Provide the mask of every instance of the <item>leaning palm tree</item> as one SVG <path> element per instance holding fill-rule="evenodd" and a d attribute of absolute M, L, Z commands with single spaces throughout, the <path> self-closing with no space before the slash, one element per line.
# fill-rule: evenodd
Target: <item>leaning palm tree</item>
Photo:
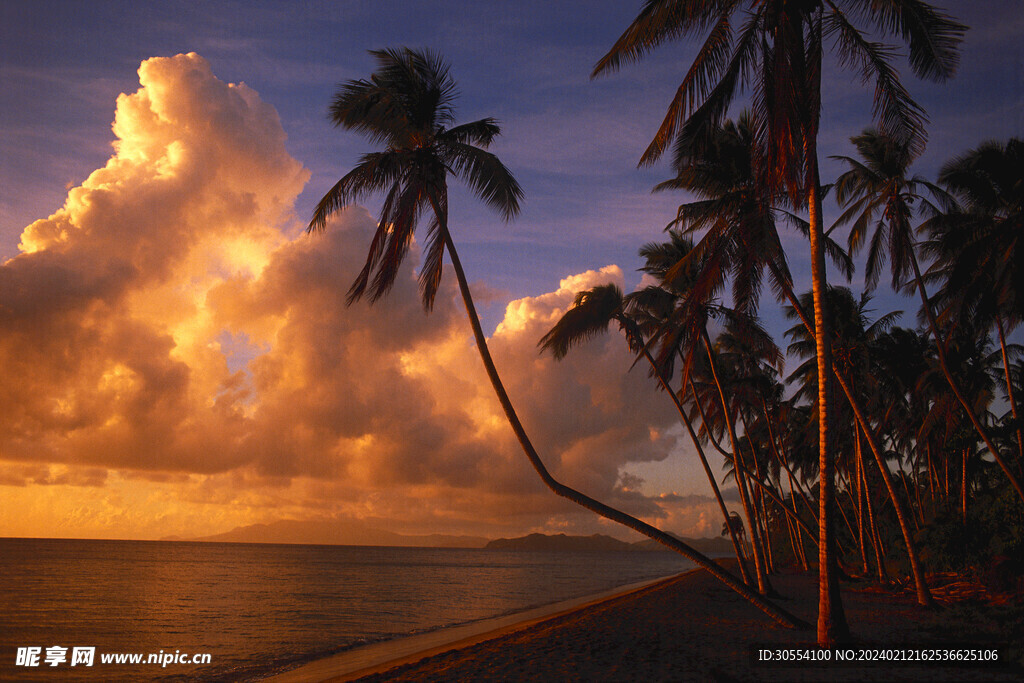
<path fill-rule="evenodd" d="M 783 625 L 800 628 L 803 622 L 759 596 L 710 559 L 670 535 L 556 481 L 548 471 L 524 430 L 494 365 L 449 228 L 447 190 L 449 174 L 463 180 L 478 197 L 508 220 L 518 214 L 522 191 L 509 170 L 486 148 L 501 131 L 495 120 L 489 118 L 455 126 L 454 105 L 456 89 L 448 67 L 435 53 L 404 48 L 371 51 L 378 67 L 368 80 L 352 80 L 339 87 L 329 111 L 334 124 L 361 133 L 385 149 L 365 154 L 353 170 L 340 179 L 317 204 L 307 230 L 322 231 L 330 214 L 369 194 L 384 193 L 384 202 L 364 267 L 348 292 L 349 304 L 367 294 L 372 304 L 393 287 L 402 261 L 407 254 L 421 214 L 429 213 L 430 219 L 419 278 L 424 308 L 431 309 L 440 283 L 445 255 L 447 251 L 486 373 L 516 437 L 533 468 L 552 491 L 604 517 L 635 530 L 671 548 L 707 570 Z"/>
<path fill-rule="evenodd" d="M 677 90 L 662 125 L 640 162 L 653 163 L 680 133 L 698 138 L 723 120 L 737 94 L 749 86 L 766 163 L 759 169 L 765 183 L 787 191 L 794 205 L 808 208 L 818 383 L 818 431 L 820 476 L 819 517 L 819 596 L 818 643 L 831 644 L 850 635 L 841 604 L 835 566 L 835 544 L 832 532 L 833 476 L 828 433 L 829 387 L 831 371 L 830 335 L 824 316 L 826 282 L 817 140 L 821 109 L 821 88 L 826 40 L 832 42 L 841 67 L 855 69 L 865 83 L 874 82 L 874 113 L 884 131 L 918 149 L 923 148 L 925 115 L 901 84 L 892 63 L 892 48 L 874 41 L 853 21 L 869 20 L 876 35 L 895 37 L 909 43 L 909 62 L 915 74 L 938 82 L 952 77 L 958 62 L 958 45 L 966 28 L 922 0 L 805 0 L 797 3 L 762 0 L 646 0 L 638 16 L 595 67 L 594 75 L 619 68 L 624 61 L 636 61 L 666 41 L 709 31 L 697 56 Z"/>
<path fill-rule="evenodd" d="M 542 350 L 550 351 L 557 360 L 563 359 L 571 348 L 598 334 L 606 332 L 613 321 L 617 323 L 625 338 L 631 352 L 641 355 L 647 360 L 660 386 L 672 400 L 696 450 L 724 520 L 728 521 L 729 515 L 723 498 L 689 415 L 663 369 L 652 356 L 643 335 L 642 324 L 627 311 L 637 302 L 637 297 L 628 298 L 616 284 L 605 284 L 577 293 L 573 304 L 541 339 L 538 344 Z M 751 584 L 747 569 L 740 539 L 732 527 L 728 527 L 743 581 L 747 584 Z M 679 392 L 685 395 L 685 387 Z"/>
<path fill-rule="evenodd" d="M 704 252 L 708 259 L 694 254 L 695 246 L 677 230 L 669 230 L 670 240 L 663 243 L 648 243 L 641 248 L 640 254 L 645 260 L 642 271 L 655 277 L 659 284 L 653 289 L 669 293 L 673 300 L 671 311 L 651 336 L 649 345 L 659 348 L 658 363 L 667 371 L 676 355 L 684 359 L 683 380 L 684 389 L 690 378 L 693 363 L 704 351 L 717 393 L 717 405 L 722 407 L 723 423 L 727 428 L 731 450 L 728 456 L 737 466 L 737 487 L 749 526 L 759 590 L 766 595 L 773 592 L 765 565 L 759 536 L 753 523 L 754 511 L 746 494 L 746 474 L 741 462 L 742 458 L 729 405 L 723 388 L 717 377 L 716 356 L 707 332 L 708 319 L 715 314 L 729 313 L 714 301 L 722 282 L 722 278 L 714 274 L 716 266 L 713 262 L 721 252 Z"/>

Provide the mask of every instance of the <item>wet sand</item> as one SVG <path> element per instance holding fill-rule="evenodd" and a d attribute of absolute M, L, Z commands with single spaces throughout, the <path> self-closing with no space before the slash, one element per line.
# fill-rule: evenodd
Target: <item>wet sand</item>
<path fill-rule="evenodd" d="M 334 657 L 285 674 L 299 677 L 279 680 L 450 681 L 547 681 L 806 680 L 852 681 L 875 680 L 979 681 L 1024 680 L 1024 671 L 976 664 L 945 666 L 913 662 L 876 664 L 868 666 L 797 664 L 771 665 L 753 661 L 752 648 L 814 648 L 815 632 L 784 629 L 702 570 L 694 570 L 674 578 L 543 617 L 519 615 L 517 622 L 459 639 L 438 642 L 357 668 L 349 661 L 346 669 L 326 666 Z M 949 610 L 927 611 L 915 605 L 911 596 L 882 595 L 868 591 L 844 590 L 844 604 L 855 640 L 850 649 L 934 646 L 942 643 L 992 645 L 1001 635 L 1004 646 L 1012 634 L 992 633 L 973 623 L 950 624 L 956 613 Z M 783 597 L 778 604 L 813 624 L 817 607 L 816 575 L 790 574 L 771 577 L 776 589 Z"/>

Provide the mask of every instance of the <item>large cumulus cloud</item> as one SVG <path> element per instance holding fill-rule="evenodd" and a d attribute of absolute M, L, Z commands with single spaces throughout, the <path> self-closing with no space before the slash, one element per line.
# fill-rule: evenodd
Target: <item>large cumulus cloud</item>
<path fill-rule="evenodd" d="M 212 525 L 341 514 L 403 523 L 410 527 L 507 523 L 510 517 L 536 529 L 573 524 L 573 507 L 545 492 L 515 443 L 476 356 L 453 281 L 446 280 L 431 316 L 421 309 L 410 264 L 386 302 L 345 306 L 345 292 L 362 262 L 374 220 L 358 206 L 339 214 L 322 236 L 304 236 L 292 208 L 310 174 L 288 154 L 277 113 L 245 85 L 219 82 L 201 56 L 190 54 L 143 61 L 138 92 L 117 98 L 114 155 L 69 194 L 62 209 L 24 228 L 17 256 L 0 266 L 0 358 L 6 373 L 0 392 L 0 484 L 32 491 L 44 487 L 107 487 L 111 494 L 73 509 L 99 527 L 134 524 L 152 534 L 205 519 Z M 631 361 L 616 333 L 587 344 L 560 364 L 537 353 L 536 342 L 568 307 L 577 290 L 610 281 L 623 285 L 622 271 L 613 266 L 565 278 L 554 292 L 511 302 L 491 339 L 492 352 L 527 428 L 556 477 L 653 519 L 667 517 L 672 501 L 630 491 L 623 466 L 664 459 L 675 446 L 670 405 L 640 372 L 624 373 Z"/>

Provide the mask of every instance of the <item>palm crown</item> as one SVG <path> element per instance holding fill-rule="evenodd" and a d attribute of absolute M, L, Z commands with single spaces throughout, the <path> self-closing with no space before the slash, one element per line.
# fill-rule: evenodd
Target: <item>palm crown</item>
<path fill-rule="evenodd" d="M 355 167 L 339 180 L 318 203 L 308 227 L 310 231 L 323 230 L 329 215 L 367 195 L 382 192 L 384 199 L 365 265 L 348 292 L 349 304 L 367 294 L 373 302 L 385 295 L 394 284 L 401 263 L 408 252 L 421 214 L 430 209 L 431 217 L 419 276 L 424 307 L 431 309 L 440 282 L 447 232 L 447 178 L 450 173 L 465 182 L 478 197 L 508 221 L 518 213 L 523 191 L 508 169 L 487 148 L 501 130 L 492 117 L 455 126 L 454 102 L 458 94 L 448 66 L 434 53 L 403 48 L 371 51 L 379 66 L 369 79 L 350 80 L 339 87 L 330 107 L 330 117 L 335 125 L 361 133 L 385 150 L 364 154 Z"/>

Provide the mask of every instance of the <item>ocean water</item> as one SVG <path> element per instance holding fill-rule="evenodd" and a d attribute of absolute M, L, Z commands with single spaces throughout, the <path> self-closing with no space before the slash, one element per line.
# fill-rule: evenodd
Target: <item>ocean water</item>
<path fill-rule="evenodd" d="M 0 539 L 0 680 L 255 680 L 359 645 L 511 613 L 681 571 L 693 566 L 683 558 L 668 552 L 543 553 L 490 550 L 41 539 Z M 103 653 L 177 655 L 210 654 L 208 664 L 102 664 Z M 74 647 L 95 647 L 93 667 L 70 666 Z M 18 648 L 40 647 L 39 667 L 17 666 Z M 50 667 L 45 661 L 48 647 L 66 647 L 66 661 Z"/>

